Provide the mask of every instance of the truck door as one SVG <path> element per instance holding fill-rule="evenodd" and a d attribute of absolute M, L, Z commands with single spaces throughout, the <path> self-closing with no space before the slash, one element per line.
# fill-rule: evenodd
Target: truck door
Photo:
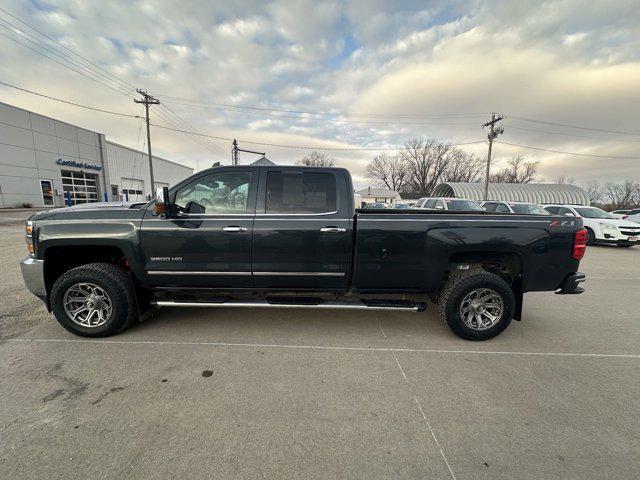
<path fill-rule="evenodd" d="M 251 242 L 257 186 L 258 170 L 249 168 L 245 170 L 234 168 L 218 170 L 200 175 L 171 194 L 178 212 L 169 219 L 154 215 L 152 208 L 148 209 L 141 226 L 142 249 L 149 284 L 158 286 L 219 287 L 241 288 L 252 286 L 251 265 Z"/>
<path fill-rule="evenodd" d="M 287 167 L 265 169 L 261 175 L 254 229 L 252 259 L 255 287 L 281 289 L 312 289 L 345 290 L 349 283 L 353 242 L 353 219 L 352 204 L 347 195 L 352 196 L 351 188 L 344 176 L 331 169 L 300 169 Z"/>

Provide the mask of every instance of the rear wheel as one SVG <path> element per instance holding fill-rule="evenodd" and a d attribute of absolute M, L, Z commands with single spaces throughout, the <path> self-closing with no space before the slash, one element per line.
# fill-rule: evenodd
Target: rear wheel
<path fill-rule="evenodd" d="M 588 234 L 587 243 L 585 243 L 589 246 L 595 245 L 596 241 L 595 234 L 592 229 L 591 229 L 587 227 L 586 229 Z"/>
<path fill-rule="evenodd" d="M 107 263 L 93 263 L 74 268 L 61 275 L 55 282 L 51 291 L 51 301 L 53 313 L 60 324 L 69 331 L 79 336 L 92 337 L 100 337 L 113 335 L 118 333 L 133 323 L 137 317 L 135 301 L 131 280 L 126 272 L 121 268 L 115 265 Z"/>
<path fill-rule="evenodd" d="M 494 337 L 502 332 L 509 324 L 513 317 L 516 305 L 515 296 L 512 289 L 502 278 L 483 270 L 473 270 L 452 275 L 442 288 L 439 298 L 439 311 L 443 322 L 458 336 L 466 340 L 486 340 Z"/>

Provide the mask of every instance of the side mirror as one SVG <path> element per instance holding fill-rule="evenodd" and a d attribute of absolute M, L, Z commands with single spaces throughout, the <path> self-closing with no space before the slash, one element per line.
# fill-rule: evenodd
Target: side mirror
<path fill-rule="evenodd" d="M 168 187 L 158 187 L 156 190 L 156 195 L 154 201 L 154 209 L 156 214 L 168 214 L 170 210 L 169 194 Z"/>
<path fill-rule="evenodd" d="M 574 217 L 574 214 L 569 212 L 568 212 L 564 214 L 564 216 L 573 217 Z"/>
<path fill-rule="evenodd" d="M 206 208 L 202 205 L 194 201 L 190 201 L 185 205 L 185 209 L 188 214 L 203 214 L 206 212 Z"/>
<path fill-rule="evenodd" d="M 444 207 L 441 205 L 436 205 L 435 208 L 437 210 L 444 210 Z"/>

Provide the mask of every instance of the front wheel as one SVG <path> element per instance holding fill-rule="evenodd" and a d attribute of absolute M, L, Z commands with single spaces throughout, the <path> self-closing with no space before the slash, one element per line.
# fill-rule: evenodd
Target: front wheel
<path fill-rule="evenodd" d="M 51 291 L 51 302 L 53 313 L 60 324 L 66 329 L 76 335 L 87 337 L 102 337 L 117 334 L 133 323 L 137 317 L 132 283 L 126 271 L 115 265 L 107 263 L 92 263 L 73 268 L 64 273 L 56 280 Z"/>
<path fill-rule="evenodd" d="M 487 340 L 500 334 L 510 323 L 515 312 L 516 302 L 514 293 L 510 286 L 501 278 L 491 273 L 481 270 L 472 270 L 452 275 L 442 288 L 439 298 L 439 311 L 443 322 L 458 336 L 466 340 Z"/>

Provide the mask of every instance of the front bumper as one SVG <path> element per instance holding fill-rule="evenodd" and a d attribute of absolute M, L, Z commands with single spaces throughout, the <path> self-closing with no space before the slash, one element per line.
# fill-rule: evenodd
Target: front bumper
<path fill-rule="evenodd" d="M 40 260 L 31 258 L 28 258 L 20 263 L 24 283 L 29 291 L 38 297 L 44 300 L 47 295 L 44 278 L 44 260 Z"/>
<path fill-rule="evenodd" d="M 640 244 L 640 240 L 633 241 L 629 241 L 627 236 L 626 238 L 622 239 L 596 239 L 596 243 L 602 244 L 617 245 L 638 245 Z"/>
<path fill-rule="evenodd" d="M 576 273 L 568 275 L 562 283 L 559 289 L 554 293 L 559 294 L 581 294 L 585 290 L 578 285 L 583 282 L 586 280 L 586 275 L 580 272 L 576 272 Z"/>

